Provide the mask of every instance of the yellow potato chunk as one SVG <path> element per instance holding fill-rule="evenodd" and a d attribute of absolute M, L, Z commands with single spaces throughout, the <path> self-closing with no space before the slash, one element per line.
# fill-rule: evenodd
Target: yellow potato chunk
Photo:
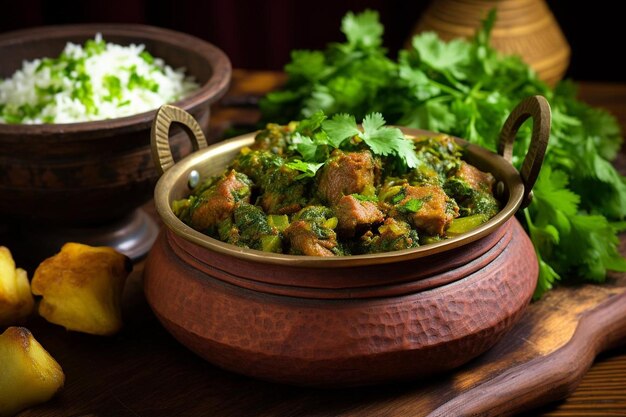
<path fill-rule="evenodd" d="M 11 416 L 23 409 L 36 404 L 47 401 L 62 388 L 65 378 L 64 374 L 60 366 L 50 355 L 34 338 L 32 334 L 28 329 L 21 327 L 10 327 L 0 335 L 0 417 Z"/>
<path fill-rule="evenodd" d="M 96 247 L 75 243 L 66 243 L 58 254 L 42 262 L 35 272 L 32 282 L 32 293 L 43 297 L 39 305 L 39 314 L 50 322 L 64 326 L 66 329 L 98 335 L 110 335 L 116 333 L 122 326 L 121 308 L 120 304 L 125 281 L 132 267 L 129 258 L 108 247 Z"/>
<path fill-rule="evenodd" d="M 11 325 L 23 322 L 32 312 L 34 305 L 34 300 L 30 289 L 30 285 L 26 271 L 20 268 L 16 268 L 12 255 L 8 248 L 0 245 L 0 326 L 4 326 Z"/>

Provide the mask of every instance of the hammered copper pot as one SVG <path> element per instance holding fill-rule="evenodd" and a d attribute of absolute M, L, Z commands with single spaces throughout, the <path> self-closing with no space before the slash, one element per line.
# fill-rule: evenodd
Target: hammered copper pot
<path fill-rule="evenodd" d="M 252 144 L 254 134 L 245 135 L 201 150 L 174 164 L 168 154 L 166 132 L 171 122 L 182 121 L 196 136 L 202 133 L 191 117 L 172 107 L 162 108 L 153 127 L 153 149 L 165 172 L 156 187 L 155 202 L 165 225 L 147 260 L 144 277 L 145 294 L 152 309 L 168 331 L 183 344 L 217 366 L 257 378 L 293 384 L 329 387 L 362 385 L 419 378 L 458 367 L 490 348 L 520 319 L 534 291 L 538 272 L 537 259 L 530 240 L 513 214 L 532 197 L 530 192 L 543 159 L 550 127 L 550 108 L 542 97 L 531 97 L 515 109 L 502 130 L 501 144 L 502 157 L 458 139 L 465 148 L 467 161 L 494 174 L 498 182 L 498 193 L 504 207 L 494 218 L 465 235 L 413 249 L 377 254 L 326 258 L 273 254 L 236 247 L 205 236 L 182 223 L 172 212 L 170 203 L 189 194 L 188 177 L 195 170 L 205 177 L 221 172 L 243 146 Z M 533 141 L 520 175 L 509 162 L 513 139 L 523 119 L 534 116 Z M 412 129 L 402 129 L 409 134 L 431 133 Z"/>

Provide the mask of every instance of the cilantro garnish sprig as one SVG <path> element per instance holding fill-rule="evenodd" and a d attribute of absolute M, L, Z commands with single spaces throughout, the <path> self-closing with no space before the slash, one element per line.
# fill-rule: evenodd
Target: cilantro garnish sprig
<path fill-rule="evenodd" d="M 332 150 L 345 148 L 350 141 L 364 142 L 373 154 L 397 158 L 405 166 L 409 168 L 415 168 L 418 162 L 413 143 L 410 139 L 406 138 L 400 129 L 393 127 L 385 126 L 385 121 L 382 115 L 376 112 L 366 115 L 362 122 L 362 129 L 358 127 L 354 116 L 346 114 L 336 114 L 331 119 L 327 119 L 323 112 L 319 111 L 300 122 L 292 138 L 292 147 L 300 154 L 301 158 L 288 162 L 287 167 L 303 172 L 296 179 L 313 177 L 324 164 Z"/>

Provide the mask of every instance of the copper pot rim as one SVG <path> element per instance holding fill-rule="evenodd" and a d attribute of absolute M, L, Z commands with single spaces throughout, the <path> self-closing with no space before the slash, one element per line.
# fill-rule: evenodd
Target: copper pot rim
<path fill-rule="evenodd" d="M 181 188 L 185 187 L 185 195 L 190 190 L 186 187 L 188 174 L 193 170 L 209 164 L 225 154 L 236 152 L 243 147 L 253 144 L 255 132 L 253 132 L 224 141 L 193 153 L 182 159 L 164 173 L 156 185 L 154 198 L 157 211 L 167 228 L 184 239 L 208 250 L 231 256 L 236 259 L 267 264 L 313 268 L 335 268 L 394 263 L 417 259 L 444 252 L 470 244 L 494 232 L 516 213 L 522 204 L 524 193 L 524 183 L 518 171 L 505 159 L 497 154 L 459 138 L 453 137 L 466 151 L 466 159 L 470 160 L 484 170 L 492 173 L 498 181 L 503 183 L 506 203 L 498 213 L 488 221 L 467 233 L 438 242 L 410 249 L 373 254 L 326 257 L 266 253 L 262 251 L 240 247 L 222 242 L 195 230 L 181 221 L 172 211 L 171 206 L 175 193 L 183 194 Z M 406 134 L 418 136 L 440 134 L 425 130 L 400 127 Z M 215 169 L 225 169 L 225 163 Z"/>
<path fill-rule="evenodd" d="M 13 31 L 0 35 L 0 46 L 34 41 L 47 38 L 65 38 L 73 36 L 93 36 L 97 33 L 102 33 L 104 37 L 109 36 L 129 37 L 129 42 L 142 43 L 146 40 L 167 43 L 203 57 L 212 68 L 212 73 L 209 79 L 190 95 L 174 103 L 178 107 L 190 111 L 202 105 L 210 105 L 222 97 L 229 87 L 232 70 L 230 61 L 224 52 L 213 44 L 188 34 L 158 27 L 139 24 L 91 23 L 37 27 Z M 56 139 L 55 135 L 79 134 L 72 140 L 81 139 L 80 133 L 114 131 L 118 133 L 140 130 L 149 128 L 159 108 L 125 117 L 84 122 L 49 124 L 10 124 L 0 123 L 0 138 L 23 134 L 26 141 L 31 136 L 36 136 L 36 140 Z M 92 140 L 91 136 L 84 136 L 85 140 Z"/>

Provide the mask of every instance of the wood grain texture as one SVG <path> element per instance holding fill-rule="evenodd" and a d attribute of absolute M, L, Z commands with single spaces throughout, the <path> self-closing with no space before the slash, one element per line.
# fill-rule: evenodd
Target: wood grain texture
<path fill-rule="evenodd" d="M 65 389 L 50 402 L 23 412 L 20 416 L 156 416 L 357 416 L 370 415 L 393 416 L 420 416 L 452 399 L 462 390 L 473 389 L 476 396 L 481 394 L 479 382 L 492 373 L 501 373 L 530 362 L 536 357 L 545 357 L 547 362 L 535 363 L 549 375 L 559 353 L 577 354 L 582 351 L 569 347 L 576 344 L 584 347 L 601 325 L 617 326 L 599 342 L 615 342 L 626 324 L 626 317 L 613 307 L 623 304 L 626 290 L 626 275 L 612 275 L 607 285 L 559 286 L 541 300 L 530 305 L 522 319 L 509 335 L 488 352 L 452 374 L 425 381 L 332 391 L 293 387 L 263 382 L 218 369 L 190 352 L 168 335 L 152 314 L 142 295 L 141 265 L 137 265 L 125 290 L 124 305 L 125 329 L 115 337 L 106 339 L 71 333 L 37 319 L 27 324 L 35 336 L 62 365 L 67 377 Z M 589 353 L 584 353 L 585 360 L 568 362 L 568 372 L 563 380 L 535 389 L 550 393 L 552 404 L 540 409 L 531 409 L 525 416 L 617 416 L 626 414 L 626 345 L 601 356 L 574 389 L 588 365 Z M 611 110 L 626 128 L 626 85 L 582 83 L 581 94 L 584 100 Z M 278 85 L 283 78 L 282 74 L 235 71 L 233 92 L 227 97 L 230 102 L 250 102 L 250 94 L 260 94 Z M 252 109 L 236 109 L 229 107 L 214 111 L 213 126 L 225 129 L 235 123 L 253 123 L 259 115 Z M 626 238 L 622 237 L 621 253 L 626 255 Z M 515 404 L 516 410 L 535 406 L 530 404 Z M 620 161 L 623 174 L 626 160 L 623 151 Z M 573 391 L 564 401 L 554 402 L 559 398 Z M 543 378 L 534 378 L 540 385 Z"/>

